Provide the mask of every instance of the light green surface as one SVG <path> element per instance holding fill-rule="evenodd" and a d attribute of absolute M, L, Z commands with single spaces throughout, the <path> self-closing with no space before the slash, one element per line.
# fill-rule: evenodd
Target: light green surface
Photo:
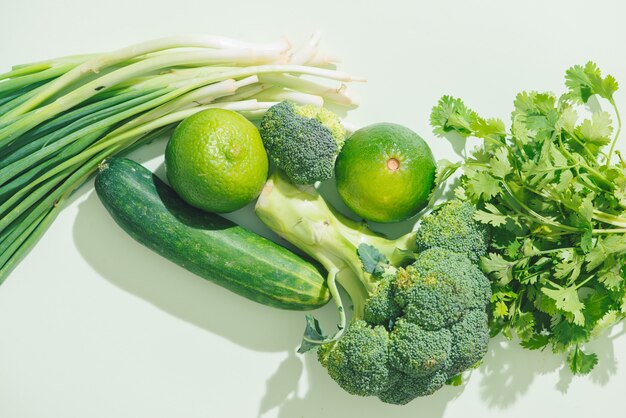
<path fill-rule="evenodd" d="M 404 418 L 477 417 L 481 418 L 620 415 L 626 378 L 626 336 L 600 339 L 592 348 L 600 354 L 600 364 L 589 377 L 572 379 L 567 371 L 559 370 L 562 360 L 547 353 L 525 351 L 493 341 L 486 359 L 465 388 L 448 388 L 404 407 L 387 406 L 374 399 L 354 398 L 340 390 L 313 357 L 295 355 L 304 323 L 301 313 L 276 311 L 259 306 L 195 277 L 145 249 L 124 234 L 108 216 L 91 187 L 83 187 L 30 254 L 0 288 L 0 416 L 10 418 L 92 418 L 321 417 Z M 322 29 L 324 48 L 343 57 L 342 69 L 366 76 L 370 82 L 357 88 L 362 104 L 348 119 L 358 126 L 384 121 L 407 125 L 429 141 L 437 158 L 456 159 L 453 148 L 431 136 L 427 121 L 430 110 L 442 94 L 456 94 L 482 114 L 508 118 L 513 95 L 522 89 L 561 90 L 564 70 L 592 58 L 626 87 L 626 56 L 624 50 L 626 3 L 619 1 L 498 1 L 363 2 L 319 0 L 307 8 L 290 1 L 245 2 L 169 1 L 26 1 L 2 5 L 0 67 L 62 55 L 112 49 L 134 42 L 177 33 L 200 32 L 270 41 L 285 34 L 302 43 L 316 28 Z M 134 154 L 154 168 L 161 166 L 164 142 L 158 142 Z M 247 225 L 258 226 L 248 208 L 233 216 Z M 329 326 L 335 318 L 331 308 L 317 316 Z M 617 92 L 618 105 L 626 110 L 626 91 Z"/>

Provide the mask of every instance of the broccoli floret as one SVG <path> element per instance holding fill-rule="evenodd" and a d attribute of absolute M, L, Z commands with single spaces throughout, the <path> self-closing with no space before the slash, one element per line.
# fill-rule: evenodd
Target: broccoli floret
<path fill-rule="evenodd" d="M 337 334 L 326 336 L 317 322 L 309 318 L 300 352 L 318 347 L 318 358 L 329 374 L 348 393 L 364 396 L 375 396 L 387 403 L 404 404 L 417 397 L 431 394 L 443 386 L 447 380 L 476 364 L 485 354 L 489 337 L 486 311 L 491 295 L 489 280 L 466 255 L 444 248 L 430 248 L 416 255 L 415 232 L 393 240 L 388 240 L 372 232 L 363 224 L 347 219 L 330 208 L 314 187 L 296 187 L 276 172 L 267 183 L 257 203 L 256 212 L 260 219 L 275 232 L 321 263 L 328 272 L 327 283 L 340 317 Z M 350 298 L 353 306 L 352 319 L 348 325 L 337 284 L 342 286 Z M 413 252 L 412 260 L 407 260 L 407 252 Z"/>
<path fill-rule="evenodd" d="M 416 238 L 418 250 L 423 251 L 430 248 L 443 248 L 466 255 L 471 261 L 476 262 L 486 254 L 490 237 L 490 232 L 488 226 L 473 219 L 476 209 L 468 202 L 455 199 L 445 203 L 432 213 L 423 217 Z"/>
<path fill-rule="evenodd" d="M 424 328 L 432 330 L 448 326 L 456 322 L 470 309 L 478 307 L 485 307 L 485 302 L 491 295 L 489 282 L 479 268 L 463 255 L 442 248 L 432 248 L 420 254 L 415 263 L 398 273 L 395 300 L 403 310 L 407 319 L 418 324 Z"/>
<path fill-rule="evenodd" d="M 363 396 L 369 396 L 376 395 L 389 385 L 389 369 L 387 365 L 389 334 L 382 326 L 371 327 L 364 321 L 358 320 L 353 323 L 340 340 L 322 346 L 318 351 L 319 362 L 326 367 L 330 375 L 343 389 L 352 394 Z"/>
<path fill-rule="evenodd" d="M 431 395 L 442 387 L 448 379 L 448 374 L 444 371 L 438 371 L 429 376 L 421 377 L 413 377 L 400 372 L 396 374 L 392 384 L 383 391 L 378 394 L 379 399 L 384 402 L 397 405 L 404 405 L 418 397 Z"/>
<path fill-rule="evenodd" d="M 390 336 L 390 365 L 395 368 L 411 376 L 420 377 L 428 376 L 442 369 L 447 363 L 450 354 L 452 343 L 452 334 L 448 329 L 444 328 L 432 331 L 424 329 L 418 325 L 407 321 L 401 317 L 394 326 Z"/>
<path fill-rule="evenodd" d="M 487 351 L 487 347 L 490 337 L 487 322 L 488 318 L 486 312 L 480 309 L 474 309 L 469 312 L 459 321 L 450 328 L 454 337 L 452 343 L 450 354 L 450 361 L 448 366 L 450 375 L 454 376 L 473 366 L 483 358 Z"/>
<path fill-rule="evenodd" d="M 373 290 L 364 306 L 363 318 L 367 323 L 377 325 L 383 325 L 390 328 L 394 319 L 398 317 L 401 313 L 401 309 L 395 300 L 395 291 L 392 283 L 395 278 L 391 277 L 381 281 L 379 285 Z"/>
<path fill-rule="evenodd" d="M 311 105 L 300 106 L 290 101 L 285 101 L 271 107 L 263 116 L 260 126 L 260 133 L 269 157 L 275 166 L 284 171 L 291 181 L 297 184 L 310 184 L 333 177 L 335 160 L 345 141 L 346 132 L 337 116 L 329 110 Z"/>

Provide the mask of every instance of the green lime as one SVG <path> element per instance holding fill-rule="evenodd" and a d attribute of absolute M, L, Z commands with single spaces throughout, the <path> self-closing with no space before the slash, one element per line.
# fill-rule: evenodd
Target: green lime
<path fill-rule="evenodd" d="M 427 204 L 428 198 L 433 186 L 436 166 L 431 150 L 425 141 L 413 131 L 403 126 L 390 123 L 380 123 L 365 127 L 357 131 L 347 140 L 336 161 L 335 171 L 338 191 L 345 204 L 359 216 L 370 221 L 386 223 L 402 221 L 414 215 Z"/>
<path fill-rule="evenodd" d="M 268 174 L 268 159 L 258 130 L 251 122 L 236 112 L 220 109 L 209 109 L 197 113 L 182 121 L 175 130 L 166 148 L 165 159 L 168 180 L 176 192 L 187 202 L 193 206 L 211 212 L 228 212 L 241 208 L 253 200 L 260 194 Z"/>

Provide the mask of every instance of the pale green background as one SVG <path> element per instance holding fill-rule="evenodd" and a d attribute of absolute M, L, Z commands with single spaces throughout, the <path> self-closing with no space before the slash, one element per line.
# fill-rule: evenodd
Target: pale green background
<path fill-rule="evenodd" d="M 0 289 L 0 418 L 12 418 L 331 417 L 524 417 L 622 415 L 626 381 L 626 337 L 611 339 L 604 336 L 595 344 L 601 363 L 589 377 L 575 378 L 561 368 L 561 359 L 548 353 L 522 351 L 499 340 L 492 341 L 487 359 L 465 387 L 445 389 L 403 407 L 386 406 L 375 399 L 351 397 L 338 388 L 312 356 L 295 355 L 304 322 L 302 313 L 277 311 L 249 302 L 180 269 L 135 243 L 115 225 L 98 201 L 90 183 L 81 189 L 27 258 Z M 272 40 L 284 34 L 303 42 L 316 27 L 324 31 L 324 47 L 344 58 L 343 69 L 367 76 L 370 82 L 355 89 L 363 103 L 348 119 L 359 126 L 383 120 L 405 124 L 427 137 L 438 157 L 455 158 L 449 147 L 429 134 L 428 111 L 443 93 L 456 94 L 483 114 L 508 118 L 514 94 L 523 88 L 562 91 L 565 68 L 592 59 L 626 85 L 626 7 L 622 1 L 351 1 L 225 1 L 157 0 L 132 3 L 128 1 L 0 1 L 0 68 L 54 56 L 111 49 L 146 39 L 187 32 L 213 33 L 253 40 Z M 152 168 L 160 166 L 163 140 L 135 154 Z M 620 90 L 616 100 L 626 114 L 626 94 Z M 249 210 L 236 216 L 254 226 Z M 327 322 L 333 319 L 327 309 L 321 315 Z"/>

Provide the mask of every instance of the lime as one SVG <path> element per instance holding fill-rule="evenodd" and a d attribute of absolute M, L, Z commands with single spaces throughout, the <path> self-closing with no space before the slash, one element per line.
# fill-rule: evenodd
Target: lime
<path fill-rule="evenodd" d="M 268 174 L 268 159 L 258 130 L 251 122 L 236 112 L 220 109 L 209 109 L 197 113 L 184 120 L 178 125 L 166 147 L 165 158 L 167 177 L 174 190 L 187 202 L 191 205 L 210 212 L 228 212 L 241 208 L 253 200 L 260 194 Z"/>
<path fill-rule="evenodd" d="M 428 198 L 433 186 L 436 166 L 431 150 L 425 141 L 410 129 L 400 125 L 389 123 L 380 123 L 365 127 L 357 131 L 347 140 L 336 161 L 335 171 L 338 192 L 346 205 L 359 216 L 367 220 L 385 223 L 402 221 L 414 215 L 427 204 Z"/>

